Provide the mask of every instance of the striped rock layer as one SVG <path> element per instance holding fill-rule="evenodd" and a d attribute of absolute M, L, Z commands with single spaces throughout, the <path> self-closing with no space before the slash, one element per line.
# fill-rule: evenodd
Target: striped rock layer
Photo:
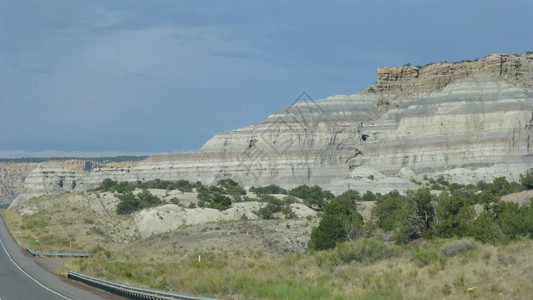
<path fill-rule="evenodd" d="M 11 205 L 16 205 L 35 195 L 94 188 L 105 178 L 135 182 L 155 179 L 170 180 L 186 179 L 211 184 L 222 178 L 231 178 L 246 186 L 276 184 L 287 187 L 303 184 L 317 184 L 338 193 L 350 188 L 365 191 L 383 192 L 416 188 L 415 182 L 426 176 L 433 177 L 443 175 L 452 182 L 475 183 L 480 180 L 489 181 L 496 177 L 505 176 L 511 180 L 515 180 L 533 166 L 533 56 L 521 55 L 515 61 L 514 68 L 502 63 L 499 69 L 491 62 L 495 59 L 494 55 L 469 64 L 485 66 L 474 69 L 463 66 L 454 78 L 441 87 L 426 87 L 423 82 L 434 84 L 437 80 L 431 80 L 432 73 L 418 72 L 416 79 L 411 71 L 388 80 L 382 71 L 377 85 L 382 91 L 365 92 L 348 96 L 340 95 L 314 101 L 300 101 L 271 115 L 263 122 L 244 128 L 220 133 L 211 138 L 200 150 L 182 153 L 166 153 L 153 156 L 131 168 L 98 168 L 87 171 L 76 171 L 42 164 L 25 178 L 25 191 Z M 399 82 L 403 82 L 406 89 L 417 85 L 419 80 L 422 87 L 406 94 Z M 392 100 L 384 107 L 384 99 Z M 508 74 L 515 74 L 511 81 Z M 387 85 L 386 80 L 395 81 Z"/>

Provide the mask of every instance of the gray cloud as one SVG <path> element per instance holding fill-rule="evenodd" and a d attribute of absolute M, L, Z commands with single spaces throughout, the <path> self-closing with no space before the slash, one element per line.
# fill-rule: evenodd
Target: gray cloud
<path fill-rule="evenodd" d="M 81 22 L 89 26 L 96 28 L 103 28 L 112 26 L 121 23 L 129 14 L 125 12 L 113 11 L 107 10 L 101 7 L 93 7 L 81 13 L 80 18 Z"/>
<path fill-rule="evenodd" d="M 430 61 L 472 59 L 496 52 L 524 52 L 533 35 L 525 24 L 529 24 L 531 3 L 525 1 L 511 5 L 489 0 L 482 6 L 462 1 L 440 2 L 428 6 L 424 3 L 385 1 L 309 1 L 305 3 L 286 1 L 205 1 L 183 2 L 156 0 L 150 1 L 71 1 L 45 2 L 38 0 L 6 1 L 0 16 L 0 151 L 18 149 L 36 151 L 48 149 L 102 151 L 110 149 L 120 151 L 160 151 L 197 149 L 215 132 L 251 125 L 286 105 L 304 90 L 318 98 L 340 93 L 348 94 L 360 91 L 375 81 L 375 69 L 383 65 L 424 64 Z M 513 5 L 525 8 L 516 10 Z"/>

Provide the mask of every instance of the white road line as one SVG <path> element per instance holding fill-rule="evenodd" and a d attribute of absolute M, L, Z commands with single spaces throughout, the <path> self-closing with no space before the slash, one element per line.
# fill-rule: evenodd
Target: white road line
<path fill-rule="evenodd" d="M 29 274 L 26 272 L 14 261 L 9 253 L 6 248 L 1 238 L 0 239 L 0 243 L 1 245 L 8 257 L 15 266 L 23 273 L 39 285 L 45 289 L 63 298 L 69 300 L 73 300 L 49 288 L 41 283 Z"/>

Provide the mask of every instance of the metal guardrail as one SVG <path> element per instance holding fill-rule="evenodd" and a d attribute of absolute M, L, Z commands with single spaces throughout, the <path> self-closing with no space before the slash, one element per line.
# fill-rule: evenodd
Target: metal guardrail
<path fill-rule="evenodd" d="M 26 248 L 28 252 L 29 252 L 34 256 L 56 256 L 63 257 L 67 256 L 74 257 L 88 257 L 89 255 L 89 253 L 60 253 L 44 252 L 34 251 L 34 250 L 30 248 Z"/>
<path fill-rule="evenodd" d="M 72 271 L 68 271 L 68 278 L 85 283 L 94 287 L 99 288 L 118 295 L 131 299 L 167 300 L 177 299 L 190 300 L 221 300 L 214 298 L 207 298 L 176 294 L 158 290 L 141 288 L 118 283 L 83 274 Z"/>

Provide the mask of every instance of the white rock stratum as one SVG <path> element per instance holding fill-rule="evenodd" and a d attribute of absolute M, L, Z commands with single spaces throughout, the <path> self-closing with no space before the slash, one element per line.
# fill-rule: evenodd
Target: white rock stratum
<path fill-rule="evenodd" d="M 25 191 L 12 203 L 12 207 L 35 195 L 93 188 L 107 177 L 117 180 L 140 181 L 155 179 L 172 180 L 184 179 L 211 184 L 222 178 L 232 178 L 245 186 L 275 184 L 288 187 L 304 184 L 317 184 L 338 193 L 350 188 L 384 193 L 393 189 L 404 190 L 418 187 L 410 181 L 426 175 L 432 177 L 444 174 L 451 182 L 474 183 L 480 180 L 489 181 L 502 175 L 514 180 L 533 166 L 533 55 L 524 54 L 514 57 L 493 55 L 470 64 L 483 67 L 469 69 L 467 62 L 451 77 L 444 73 L 445 83 L 439 84 L 439 69 L 434 66 L 414 72 L 411 66 L 408 72 L 387 68 L 387 77 L 379 69 L 378 91 L 371 87 L 363 93 L 347 96 L 341 95 L 314 101 L 302 101 L 271 115 L 264 121 L 246 128 L 219 133 L 209 140 L 200 150 L 183 153 L 170 153 L 155 155 L 131 168 L 100 168 L 82 172 L 42 164 L 25 178 Z M 451 72 L 448 64 L 441 66 L 445 72 Z"/>

